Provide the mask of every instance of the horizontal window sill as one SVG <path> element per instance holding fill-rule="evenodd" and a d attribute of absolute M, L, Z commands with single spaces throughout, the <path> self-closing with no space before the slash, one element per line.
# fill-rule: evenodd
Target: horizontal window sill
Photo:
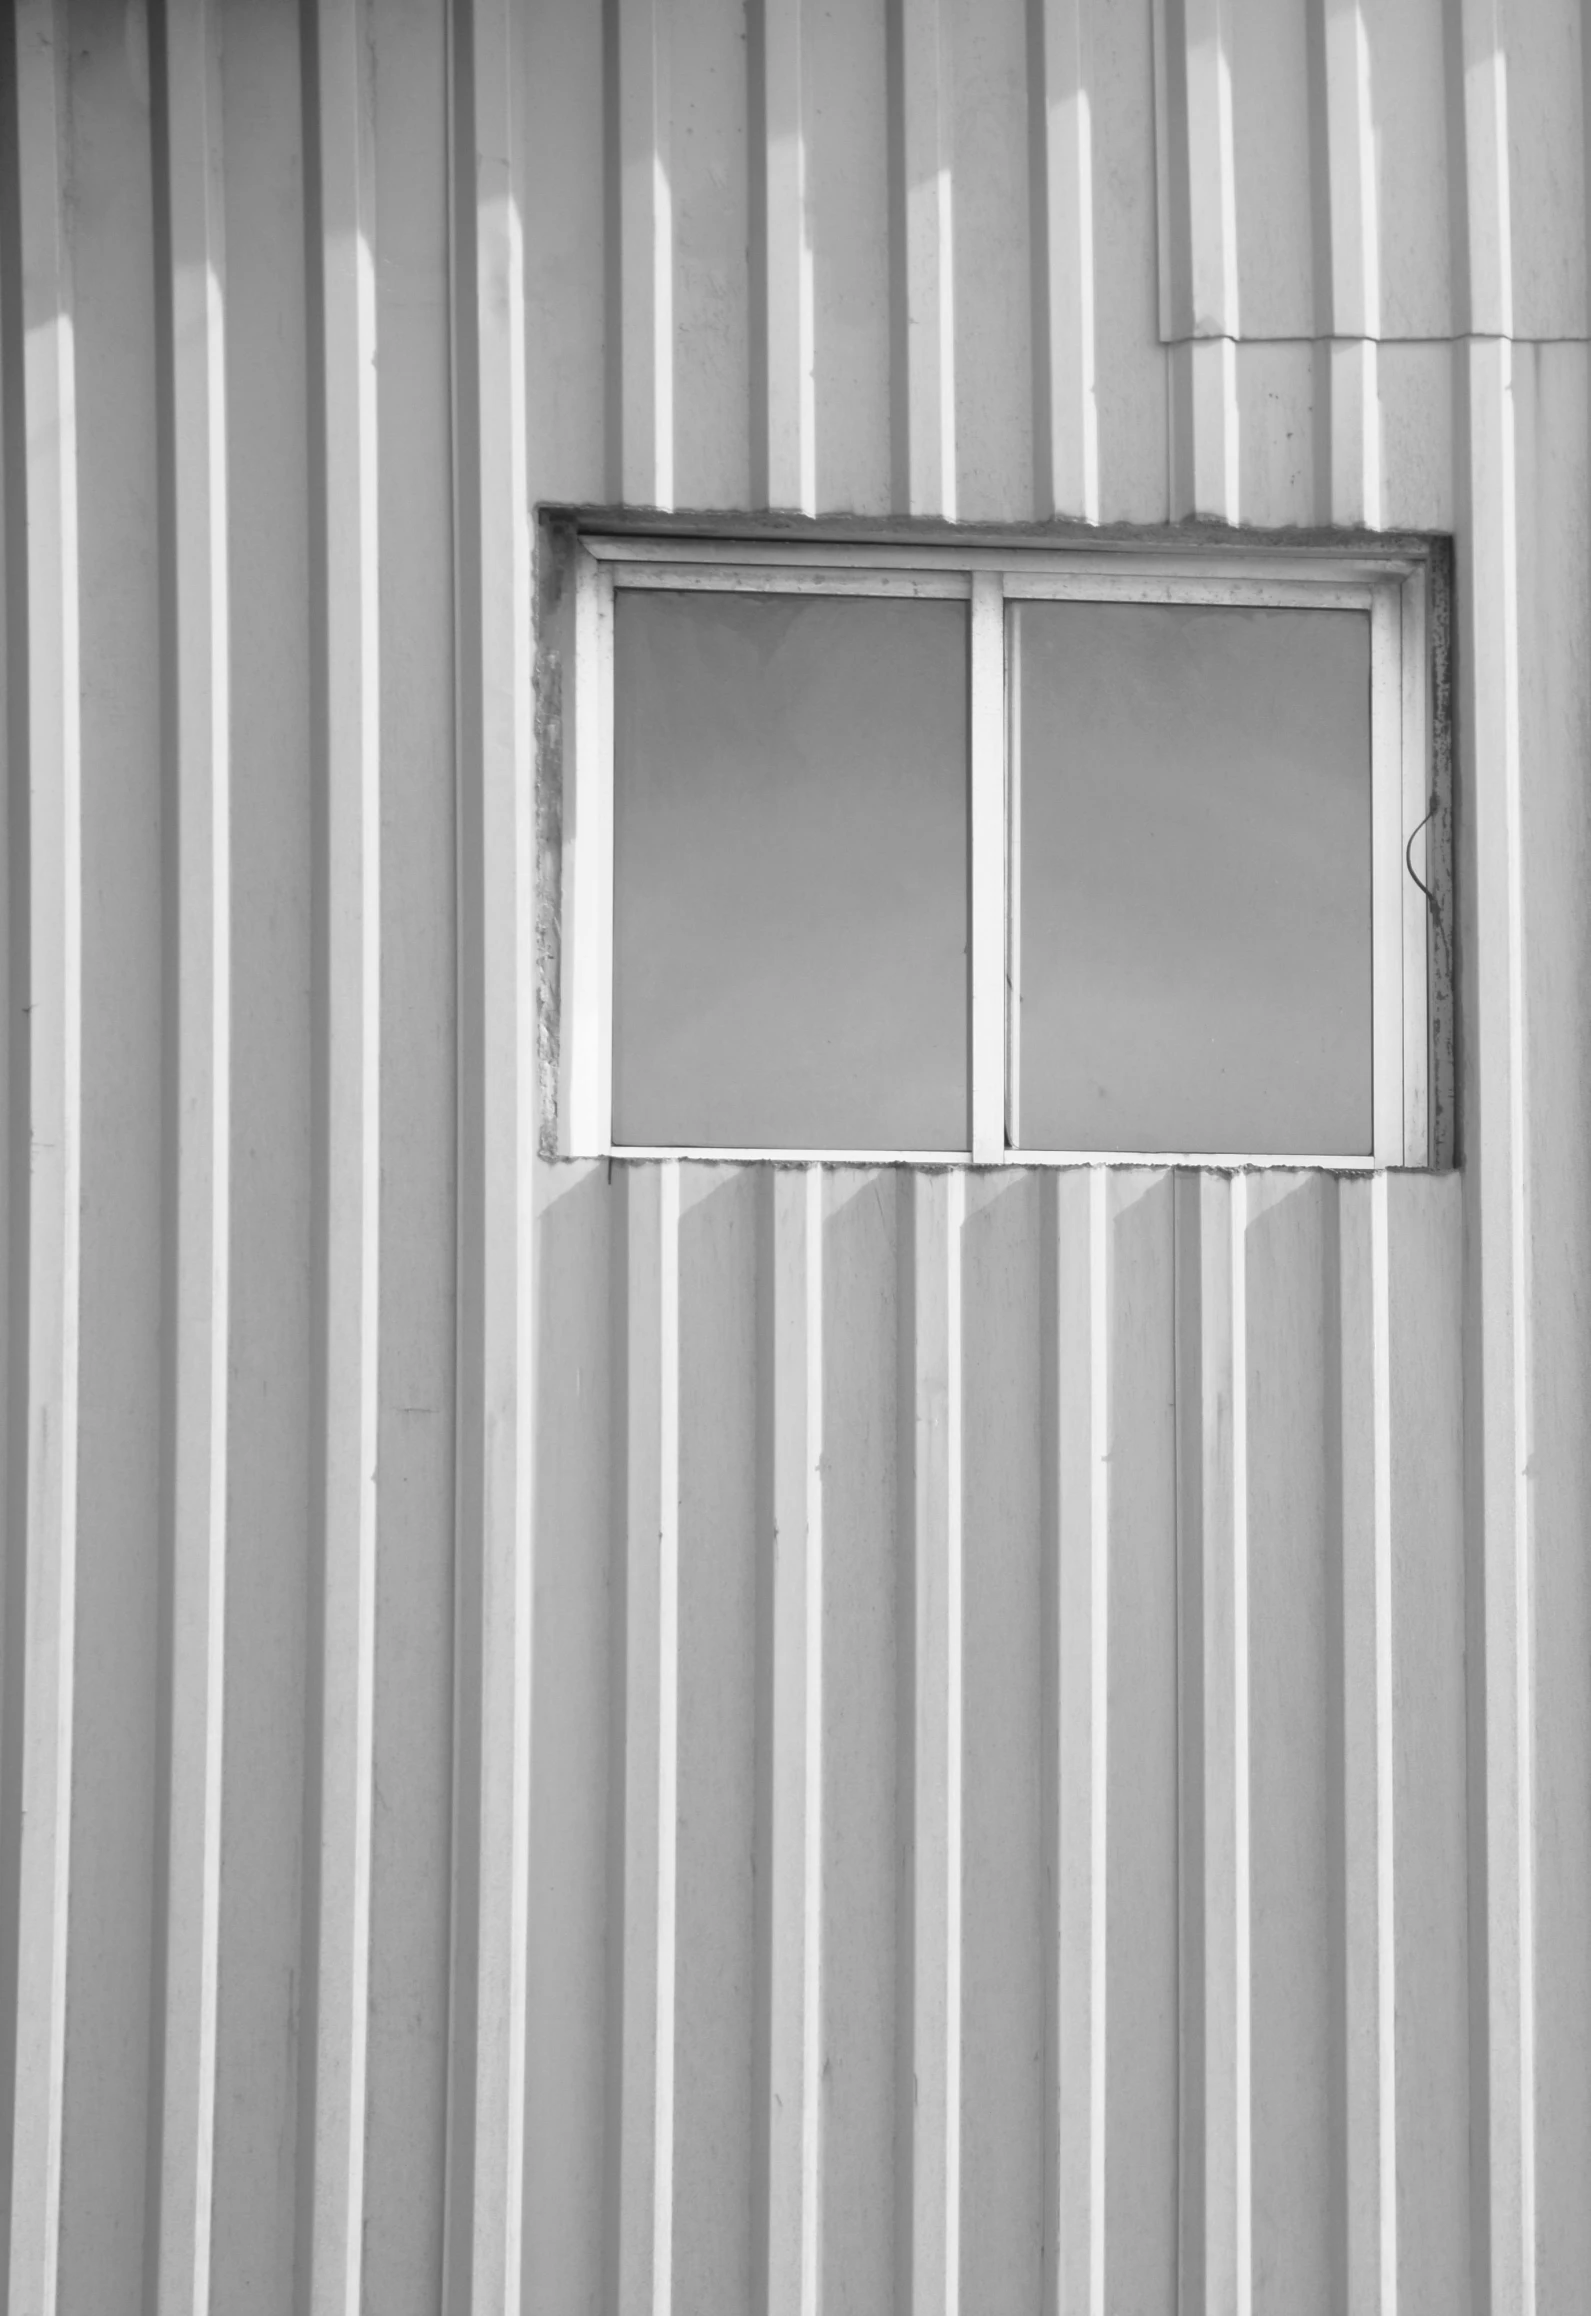
<path fill-rule="evenodd" d="M 825 1148 L 742 1148 L 707 1145 L 618 1146 L 586 1156 L 621 1163 L 653 1163 L 672 1160 L 727 1165 L 815 1165 L 856 1168 L 907 1167 L 914 1169 L 956 1169 L 981 1172 L 1043 1168 L 1189 1169 L 1222 1172 L 1259 1171 L 1327 1172 L 1345 1174 L 1431 1171 L 1427 1168 L 1380 1163 L 1370 1155 L 1163 1151 L 1034 1151 L 1010 1148 L 991 1158 L 974 1158 L 969 1151 L 924 1150 L 914 1151 Z M 559 1162 L 578 1162 L 580 1153 L 557 1153 Z"/>

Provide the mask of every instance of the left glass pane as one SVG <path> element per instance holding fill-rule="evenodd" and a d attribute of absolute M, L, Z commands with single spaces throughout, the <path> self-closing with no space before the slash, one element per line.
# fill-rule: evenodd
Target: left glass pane
<path fill-rule="evenodd" d="M 615 589 L 613 1135 L 619 1145 L 962 1151 L 968 1142 L 969 673 L 967 608 L 962 602 L 619 589 Z"/>

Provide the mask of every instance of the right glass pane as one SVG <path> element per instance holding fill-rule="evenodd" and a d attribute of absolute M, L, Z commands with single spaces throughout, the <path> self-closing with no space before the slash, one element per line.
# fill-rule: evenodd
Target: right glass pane
<path fill-rule="evenodd" d="M 1025 1149 L 1368 1157 L 1372 1151 L 1370 618 L 1360 611 L 1052 601 L 1010 607 L 1020 771 L 1019 1143 Z"/>

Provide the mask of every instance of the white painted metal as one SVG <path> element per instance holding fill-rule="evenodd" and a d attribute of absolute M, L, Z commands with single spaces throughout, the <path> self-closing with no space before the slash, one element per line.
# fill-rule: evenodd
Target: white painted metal
<path fill-rule="evenodd" d="M 1179 546 L 1173 534 L 1162 543 L 1104 535 L 1092 540 L 1071 531 L 1064 545 L 1029 538 L 992 540 L 969 525 L 964 542 L 945 526 L 907 545 L 895 534 L 847 526 L 845 536 L 828 539 L 746 536 L 742 519 L 730 514 L 709 539 L 650 533 L 588 533 L 581 544 L 597 561 L 623 565 L 666 564 L 777 570 L 810 567 L 960 573 L 989 569 L 1007 575 L 1009 593 L 1027 576 L 1047 584 L 1075 576 L 1086 590 L 1116 581 L 1176 579 L 1214 589 L 1256 581 L 1301 587 L 1367 587 L 1413 570 L 1408 552 L 1389 542 L 1384 550 L 1360 540 L 1306 540 L 1293 547 L 1283 538 L 1208 535 L 1192 547 Z"/>
<path fill-rule="evenodd" d="M 680 1648 L 679 1611 L 680 1176 L 675 1164 L 628 1174 L 624 1247 L 625 1324 L 622 1663 L 619 1886 L 613 1892 L 616 1972 L 611 2015 L 617 2042 L 616 2108 L 610 2120 L 612 2215 L 607 2244 L 613 2306 L 665 2316 L 673 2304 L 673 2261 L 676 2073 L 677 1803 Z"/>
<path fill-rule="evenodd" d="M 1452 125 L 1464 159 L 1466 272 L 1456 283 L 1461 319 L 1456 315 L 1454 325 L 1472 337 L 1511 338 L 1514 330 L 1514 259 L 1511 212 L 1513 168 L 1506 40 L 1502 12 L 1496 0 L 1464 0 L 1455 27 L 1462 84 L 1462 114 Z"/>
<path fill-rule="evenodd" d="M 1198 1725 L 1183 1732 L 1184 1910 L 1199 1971 L 1193 2003 L 1198 2025 L 1185 2010 L 1183 2056 L 1189 2067 L 1183 2123 L 1199 2133 L 1202 2177 L 1186 2185 L 1203 2196 L 1195 2211 L 1184 2201 L 1182 2294 L 1196 2304 L 1246 2311 L 1253 2305 L 1251 2047 L 1252 1966 L 1249 1718 L 1252 1638 L 1249 1621 L 1247 1255 L 1248 1188 L 1241 1174 L 1228 1181 L 1182 1177 L 1177 1188 L 1177 1302 L 1179 1419 L 1179 1582 L 1182 1590 L 1183 1658 L 1196 1683 Z"/>
<path fill-rule="evenodd" d="M 823 1781 L 823 1173 L 818 1166 L 772 1176 L 772 1270 L 773 1532 L 768 1544 L 773 1556 L 769 1904 L 767 2268 L 765 2283 L 767 2316 L 816 2316 L 819 2286 Z"/>
<path fill-rule="evenodd" d="M 1171 349 L 1170 373 L 1172 398 L 1170 453 L 1171 499 L 1175 517 L 1206 516 L 1232 525 L 1248 518 L 1252 511 L 1241 506 L 1240 421 L 1236 347 L 1231 337 L 1182 340 Z"/>
<path fill-rule="evenodd" d="M 160 100 L 169 241 L 159 260 L 169 270 L 171 485 L 175 696 L 166 709 L 175 762 L 177 943 L 175 1299 L 170 1527 L 170 1732 L 164 1794 L 166 1879 L 160 1974 L 157 2232 L 152 2265 L 161 2316 L 199 2316 L 210 2304 L 217 2040 L 225 1614 L 228 1377 L 230 1358 L 230 909 L 231 887 L 227 454 L 225 404 L 223 197 L 218 25 L 202 0 L 169 21 Z"/>
<path fill-rule="evenodd" d="M 1379 350 L 1374 338 L 1331 340 L 1326 350 L 1327 370 L 1324 384 L 1329 406 L 1329 459 L 1332 482 L 1331 512 L 1335 522 L 1378 528 L 1382 520 L 1379 372 Z"/>
<path fill-rule="evenodd" d="M 1046 2232 L 1045 2308 L 1105 2316 L 1107 2227 L 1105 2188 L 1108 2001 L 1107 1973 L 1110 1601 L 1110 1181 L 1103 1169 L 1056 1177 L 1053 1248 L 1045 1251 L 1055 1275 L 1045 1322 L 1054 1329 L 1052 1371 L 1057 1405 L 1043 1413 L 1055 1460 L 1051 1521 L 1043 1549 L 1055 1555 L 1052 1706 L 1044 1740 L 1053 1764 L 1055 1822 L 1045 1835 L 1052 1844 L 1056 1941 L 1047 1959 L 1054 2024 L 1045 2061 L 1046 2146 L 1055 2223 Z"/>
<path fill-rule="evenodd" d="M 1514 391 L 1510 122 L 1503 32 L 1496 7 L 1469 0 L 1459 15 L 1464 106 L 1458 128 L 1468 197 L 1466 310 L 1472 336 L 1459 352 L 1462 417 L 1460 593 L 1466 691 L 1459 727 L 1473 803 L 1473 849 L 1465 862 L 1473 879 L 1474 1145 L 1466 1185 L 1475 1258 L 1468 1278 L 1470 1343 L 1479 1383 L 1468 1513 L 1485 1789 L 1474 1833 L 1485 1915 L 1484 2055 L 1489 2305 L 1537 2307 L 1535 1923 L 1532 1690 L 1533 1391 L 1525 981 L 1526 905 L 1523 883 L 1520 715 L 1520 584 Z"/>
<path fill-rule="evenodd" d="M 802 2128 L 781 2140 L 784 2304 L 1022 2306 L 1076 2254 L 1051 2143 L 1046 2017 L 1103 2031 L 1103 2143 L 1096 2076 L 1064 2084 L 1083 2298 L 1131 2304 L 1552 2311 L 1578 2304 L 1591 2133 L 1586 1962 L 1585 75 L 1573 8 L 768 8 L 763 130 L 716 0 L 494 0 L 371 11 L 380 558 L 355 523 L 333 543 L 377 629 L 382 711 L 382 1383 L 373 1641 L 338 1649 L 339 1695 L 374 1671 L 372 1892 L 345 1844 L 326 1886 L 336 1945 L 300 1936 L 321 1794 L 334 1782 L 320 1695 L 313 1438 L 349 1451 L 330 1371 L 311 1373 L 319 1287 L 360 1229 L 312 1127 L 311 1090 L 331 989 L 354 999 L 363 955 L 352 919 L 313 941 L 327 824 L 311 817 L 311 665 L 333 672 L 310 499 L 313 413 L 340 357 L 306 358 L 308 290 L 355 164 L 349 108 L 309 111 L 295 0 L 225 10 L 224 32 L 190 0 L 142 12 L 25 0 L 6 27 L 0 203 L 11 1066 L 4 1185 L 9 1560 L 0 1659 L 1 2158 L 9 2303 L 38 2312 L 287 2305 L 317 2197 L 346 2224 L 351 2149 L 321 2176 L 315 2052 L 354 2045 L 367 1941 L 366 2296 L 404 2315 L 603 2303 L 621 2211 L 634 2305 L 755 2305 L 752 2088 L 777 2047 L 800 2056 Z M 1232 515 L 1267 529 L 1377 521 L 1454 532 L 1461 1115 L 1454 1175 L 866 1169 L 789 1153 L 809 1170 L 753 1183 L 738 1163 L 541 1163 L 536 1128 L 530 509 L 679 497 L 730 523 L 750 517 L 754 441 L 783 394 L 780 451 L 805 486 L 801 256 L 810 253 L 811 503 L 891 571 L 1003 568 L 998 525 L 1088 515 L 1055 474 L 1055 394 L 1086 390 L 1090 255 L 1098 515 L 1211 517 L 1224 573 L 1300 582 L 1313 549 L 1222 538 Z M 675 1915 L 721 1928 L 722 1999 L 701 2007 L 701 1958 L 624 1913 L 624 1732 L 640 1730 L 662 1650 L 631 1670 L 608 1621 L 631 1537 L 625 1491 L 663 1507 L 672 1437 L 682 1592 L 760 1535 L 760 1461 L 795 1394 L 749 1350 L 762 1287 L 754 1218 L 800 1207 L 805 1429 L 790 1453 L 822 1484 L 822 1595 L 800 1592 L 804 1636 L 821 1627 L 821 1688 L 789 1682 L 777 1756 L 822 1807 L 768 1816 L 738 1718 L 763 1643 L 738 1610 L 679 1619 L 673 1637 L 682 1781 Z M 1083 1725 L 1076 1686 L 1044 1701 L 1040 1647 L 1082 1670 L 1081 1634 L 1046 1612 L 1040 1546 L 1048 1344 L 1109 1408 L 1102 1996 L 1096 1913 L 1051 1941 L 1049 1711 Z M 904 1572 L 929 1319 L 959 1385 L 923 1466 L 962 1542 L 959 1654 L 947 1612 L 918 1645 Z M 673 1298 L 676 1415 L 630 1453 L 629 1326 Z M 224 1456 L 226 1523 L 164 1520 L 157 1461 L 129 1447 L 143 1406 L 174 1426 L 172 1478 Z M 1040 1326 L 1047 1211 L 1108 1285 L 1086 1338 Z M 168 687 L 171 824 L 149 856 L 116 859 Z M 157 272 L 202 212 L 210 270 L 155 364 Z M 756 1862 L 776 1853 L 803 1941 L 775 1974 Z M 1406 1023 L 1424 1020 L 1425 904 L 1401 885 Z M 1055 568 L 1143 577 L 1151 544 L 1054 550 Z M 914 507 L 965 519 L 920 552 L 863 533 Z M 1337 581 L 1418 593 L 1419 574 L 1348 543 Z M 750 356 L 762 266 L 792 356 L 768 343 L 767 406 Z M 918 1748 L 893 1685 L 912 1659 L 937 1716 Z M 215 1365 L 178 1328 L 185 1280 L 208 1301 Z M 1235 304 L 1195 318 L 1195 237 Z M 160 394 L 180 421 L 169 468 L 140 446 Z M 552 681 L 533 704 L 566 748 L 582 712 Z M 88 1260 L 148 1239 L 164 1181 L 165 1262 Z M 932 2106 L 908 2104 L 898 2051 L 920 2036 Z M 1421 789 L 1403 794 L 1401 840 L 1425 875 Z M 650 2042 L 617 2000 L 623 1952 L 654 2022 Z M 1179 1558 L 1182 1659 L 1155 1623 Z M 768 163 L 767 247 L 748 232 L 752 173 Z M 802 175 L 756 142 L 798 123 Z M 1436 704 L 1405 662 L 1405 730 Z M 458 1489 L 456 1536 L 414 1475 Z M 664 2167 L 658 2057 L 676 2061 Z"/>
<path fill-rule="evenodd" d="M 1380 337 L 1379 226 L 1369 35 L 1363 0 L 1326 0 L 1323 18 L 1328 213 L 1330 230 L 1330 282 L 1329 335 L 1335 339 L 1376 339 Z"/>
<path fill-rule="evenodd" d="M 1507 339 L 1476 339 L 1463 352 L 1468 459 L 1466 544 L 1459 580 L 1469 658 L 1464 764 L 1474 785 L 1473 848 L 1467 855 L 1477 950 L 1474 975 L 1475 1140 L 1467 1178 L 1475 1258 L 1469 1279 L 1471 1355 L 1479 1366 L 1476 1496 L 1468 1507 L 1480 1628 L 1485 1793 L 1477 1838 L 1485 1897 L 1485 2025 L 1491 2290 L 1494 2305 L 1536 2306 L 1534 1886 L 1532 1690 L 1531 1283 L 1524 998 L 1526 921 L 1522 882 L 1518 560 L 1515 492 L 1512 351 Z"/>
<path fill-rule="evenodd" d="M 961 1296 L 965 1179 L 954 1171 L 914 1177 L 904 1212 L 900 1396 L 901 1462 L 909 1624 L 902 1627 L 905 1693 L 902 1736 L 911 1810 L 904 1876 L 902 1931 L 901 2095 L 907 2165 L 897 2188 L 903 2203 L 902 2243 L 911 2307 L 949 2316 L 960 2307 L 962 1874 L 963 1610 Z"/>
<path fill-rule="evenodd" d="M 1355 1175 L 1372 1172 L 1378 1163 L 1373 1157 L 1320 1154 L 1255 1155 L 1251 1153 L 1062 1151 L 1009 1150 L 994 1162 L 1044 1170 L 1091 1167 L 1158 1168 L 1193 1166 L 1221 1173 L 1313 1170 L 1332 1174 Z M 869 1153 L 839 1149 L 779 1148 L 733 1148 L 655 1145 L 615 1145 L 610 1155 L 625 1162 L 683 1160 L 707 1164 L 744 1164 L 864 1166 L 903 1166 L 927 1170 L 967 1164 L 972 1153 L 941 1150 Z"/>
<path fill-rule="evenodd" d="M 944 0 L 899 0 L 898 11 L 901 204 L 904 214 L 901 378 L 894 418 L 903 470 L 896 492 L 896 504 L 909 514 L 957 519 L 957 491 L 953 157 L 950 147 L 950 66 Z"/>
<path fill-rule="evenodd" d="M 565 718 L 566 803 L 561 834 L 562 939 L 560 959 L 559 1148 L 567 1156 L 605 1151 L 611 1137 L 612 1059 L 613 752 L 612 587 L 605 569 L 583 552 L 576 573 L 573 625 L 573 714 Z"/>
<path fill-rule="evenodd" d="M 10 324 L 23 338 L 10 348 L 6 392 L 22 399 L 7 425 L 22 434 L 7 477 L 10 573 L 24 600 L 7 604 L 17 656 L 8 673 L 12 783 L 9 840 L 22 856 L 13 870 L 27 913 L 11 932 L 27 995 L 13 984 L 12 1081 L 13 1131 L 24 1161 L 11 1172 L 13 1256 L 4 1706 L 13 1757 L 6 1785 L 4 1888 L 8 2080 L 0 2084 L 8 2115 L 8 2305 L 54 2316 L 57 2303 L 68 1978 L 80 1315 L 82 893 L 77 429 L 73 318 L 65 210 L 66 65 L 51 9 L 37 1 L 16 8 L 9 31 L 18 245 Z"/>
<path fill-rule="evenodd" d="M 1248 607 L 1370 610 L 1374 592 L 1362 584 L 1336 584 L 1325 576 L 1310 584 L 1294 575 L 1270 580 L 1231 577 L 1219 568 L 1203 573 L 1128 576 L 1106 571 L 1097 577 L 1074 573 L 1056 574 L 1019 569 L 1007 574 L 1005 592 L 1009 600 L 1062 600 L 1229 605 Z"/>
<path fill-rule="evenodd" d="M 609 565 L 613 587 L 681 592 L 816 594 L 911 599 L 967 600 L 971 589 L 966 575 L 945 571 L 869 570 L 805 564 L 782 570 L 768 564 L 710 567 L 697 563 L 634 562 Z"/>
<path fill-rule="evenodd" d="M 1417 574 L 1402 582 L 1400 608 L 1403 635 L 1401 665 L 1403 875 L 1402 880 L 1402 1015 L 1404 1039 L 1405 1161 L 1413 1165 L 1431 1162 L 1431 1050 L 1429 950 L 1441 931 L 1431 923 L 1430 885 L 1434 851 L 1428 840 L 1434 791 L 1431 769 L 1429 657 L 1413 641 L 1427 632 L 1428 591 L 1424 576 Z"/>
<path fill-rule="evenodd" d="M 619 0 L 617 15 L 620 285 L 619 320 L 622 423 L 619 494 L 626 503 L 668 509 L 674 505 L 676 432 L 674 310 L 675 231 L 672 199 L 670 59 L 672 27 L 666 0 Z"/>
<path fill-rule="evenodd" d="M 815 1163 L 834 1166 L 877 1165 L 887 1164 L 919 1168 L 940 1169 L 964 1163 L 968 1153 L 941 1150 L 905 1152 L 871 1157 L 844 1150 L 800 1147 L 785 1149 L 737 1149 L 660 1145 L 615 1145 L 610 1155 L 616 1160 L 657 1162 L 684 1161 L 726 1165 L 763 1164 L 802 1166 Z"/>
<path fill-rule="evenodd" d="M 1403 981 L 1406 868 L 1404 855 L 1406 781 L 1403 762 L 1402 604 L 1396 595 L 1383 589 L 1371 609 L 1371 789 L 1372 843 L 1371 909 L 1373 1033 L 1373 1147 L 1379 1163 L 1422 1163 L 1427 1153 L 1414 1148 L 1408 1129 L 1408 1101 L 1404 1079 L 1408 1046 Z"/>
<path fill-rule="evenodd" d="M 1395 1852 L 1392 1592 L 1393 1572 L 1390 1255 L 1385 1177 L 1338 1190 L 1341 1393 L 1341 1717 L 1343 1737 L 1344 2136 L 1345 2306 L 1388 2316 L 1398 2304 L 1395 1961 Z"/>
<path fill-rule="evenodd" d="M 1239 336 L 1235 163 L 1232 110 L 1232 63 L 1233 9 L 1230 0 L 1181 0 L 1181 34 L 1187 110 L 1187 187 L 1191 293 L 1194 330 L 1201 335 Z"/>
<path fill-rule="evenodd" d="M 1022 880 L 1019 872 L 1022 819 L 1021 675 L 1021 621 L 1007 614 L 1005 620 L 1006 688 L 1005 711 L 1006 780 L 1005 785 L 1006 831 L 1005 890 L 1006 896 L 1005 957 L 1005 1136 L 1009 1148 L 1021 1147 L 1021 1046 L 1020 1033 L 1022 934 Z"/>
<path fill-rule="evenodd" d="M 564 610 L 576 706 L 563 780 L 560 1150 L 567 1155 L 604 1155 L 611 1144 L 613 587 L 970 598 L 970 1116 L 966 1154 L 977 1164 L 999 1163 L 1018 1146 L 1020 795 L 1014 655 L 1008 667 L 1004 603 L 1029 599 L 1229 604 L 1369 612 L 1372 620 L 1373 1056 L 1373 1164 L 1424 1164 L 1429 1065 L 1423 965 L 1404 988 L 1404 947 L 1421 939 L 1403 856 L 1409 797 L 1426 789 L 1428 725 L 1406 709 L 1411 686 L 1426 657 L 1423 590 L 1410 593 L 1404 557 L 1382 572 L 1356 558 L 1345 573 L 1323 556 L 1303 575 L 1297 563 L 1249 563 L 1241 575 L 1197 558 L 1130 559 L 1126 568 L 1090 555 L 1061 559 L 1034 552 L 998 567 L 987 552 L 970 563 L 951 548 L 922 549 L 924 568 L 875 563 L 873 547 L 805 544 L 790 561 L 766 542 L 744 561 L 742 544 L 594 536 L 577 550 L 572 621 Z M 858 1154 L 701 1148 L 652 1155 L 804 1158 Z M 1207 1164 L 1297 1164 L 1297 1159 L 1242 1154 L 1202 1159 Z M 1036 1163 L 1101 1163 L 1105 1154 L 1023 1154 Z M 1362 1153 L 1309 1160 L 1326 1166 L 1363 1166 Z M 1185 1163 L 1185 1157 L 1126 1154 L 1126 1163 Z M 877 1153 L 895 1161 L 943 1159 L 944 1153 Z"/>
<path fill-rule="evenodd" d="M 1090 85 L 1089 12 L 1082 0 L 1046 0 L 1035 19 L 1040 47 L 1040 85 L 1034 93 L 1040 127 L 1034 159 L 1034 215 L 1042 266 L 1036 275 L 1036 323 L 1047 392 L 1036 415 L 1044 468 L 1037 493 L 1042 513 L 1099 521 L 1098 431 L 1096 389 L 1092 103 Z"/>
<path fill-rule="evenodd" d="M 1378 341 L 1381 330 L 1378 193 L 1368 29 L 1361 0 L 1327 0 L 1323 13 L 1326 235 L 1330 249 L 1325 313 L 1331 520 L 1347 525 L 1380 527 L 1382 511 Z"/>
<path fill-rule="evenodd" d="M 299 2148 L 306 2304 L 319 2316 L 354 2316 L 362 2303 L 373 1745 L 380 1148 L 380 926 L 379 581 L 376 501 L 374 124 L 369 29 L 362 0 L 324 0 L 306 26 L 314 101 L 320 308 L 311 331 L 319 369 L 311 384 L 311 426 L 319 440 L 324 496 L 313 547 L 324 597 L 324 726 L 312 736 L 324 789 L 325 982 L 318 1036 L 324 1040 L 325 1254 L 319 1461 L 313 1715 L 318 1741 L 305 1888 L 306 1981 L 313 1990 L 314 2039 Z"/>
<path fill-rule="evenodd" d="M 532 1692 L 534 1324 L 530 1176 L 536 1129 L 532 956 L 534 883 L 523 220 L 522 23 L 510 0 L 479 0 L 458 15 L 452 63 L 454 480 L 456 512 L 461 987 L 472 994 L 461 1036 L 453 1850 L 445 2307 L 460 2312 L 517 2305 L 522 2275 Z"/>
<path fill-rule="evenodd" d="M 1170 482 L 1172 515 L 1205 514 L 1233 524 L 1240 520 L 1240 423 L 1235 342 L 1240 334 L 1235 160 L 1232 99 L 1233 0 L 1157 0 L 1155 15 L 1161 242 L 1162 336 L 1176 339 L 1171 362 Z"/>
<path fill-rule="evenodd" d="M 815 450 L 813 260 L 807 197 L 807 133 L 803 115 L 802 0 L 765 0 L 761 13 L 763 82 L 765 247 L 762 254 L 764 270 L 766 408 L 763 419 L 763 504 L 813 515 L 817 511 Z"/>
<path fill-rule="evenodd" d="M 611 1140 L 612 1062 L 613 753 L 612 587 L 605 569 L 583 552 L 576 574 L 573 628 L 573 714 L 565 719 L 566 804 L 561 832 L 561 892 L 563 908 L 560 987 L 559 1100 L 560 1151 L 567 1156 L 603 1152 Z"/>
<path fill-rule="evenodd" d="M 1006 791 L 1005 620 L 1000 578 L 994 573 L 979 573 L 973 577 L 970 628 L 971 678 L 970 791 L 971 890 L 970 901 L 970 975 L 971 1153 L 975 1163 L 997 1163 L 1004 1155 L 1005 1090 L 1003 1076 L 1006 1046 L 1005 927 L 1007 840 L 1004 820 Z"/>

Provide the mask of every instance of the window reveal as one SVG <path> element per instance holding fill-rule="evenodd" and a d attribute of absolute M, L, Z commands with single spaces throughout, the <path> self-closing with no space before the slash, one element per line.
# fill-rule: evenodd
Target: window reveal
<path fill-rule="evenodd" d="M 1262 559 L 587 538 L 579 545 L 570 630 L 575 714 L 565 718 L 557 1146 L 568 1154 L 654 1151 L 1038 1161 L 1105 1156 L 1360 1166 L 1428 1163 L 1428 733 L 1423 564 L 1321 552 Z"/>

